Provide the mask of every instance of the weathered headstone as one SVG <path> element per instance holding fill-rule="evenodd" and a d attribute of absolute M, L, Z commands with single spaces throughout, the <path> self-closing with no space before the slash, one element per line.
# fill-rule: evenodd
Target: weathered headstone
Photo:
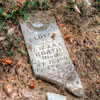
<path fill-rule="evenodd" d="M 77 73 L 76 72 L 74 67 L 70 58 L 62 37 L 59 29 L 56 23 L 55 19 L 50 12 L 38 12 L 38 13 L 31 15 L 30 16 L 26 21 L 20 21 L 21 28 L 23 33 L 26 44 L 30 58 L 30 59 L 32 62 L 32 66 L 34 73 L 34 74 L 36 77 L 40 77 L 48 81 L 62 86 L 71 92 L 78 97 L 82 97 L 83 95 L 83 88 L 81 84 L 80 80 Z"/>
<path fill-rule="evenodd" d="M 61 95 L 57 94 L 51 93 L 48 92 L 47 95 L 47 100 L 66 100 L 66 96 Z"/>

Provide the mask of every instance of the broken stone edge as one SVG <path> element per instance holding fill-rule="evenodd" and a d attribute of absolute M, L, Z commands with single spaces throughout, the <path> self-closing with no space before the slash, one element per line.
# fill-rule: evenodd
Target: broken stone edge
<path fill-rule="evenodd" d="M 66 100 L 66 96 L 65 96 L 58 94 L 47 92 L 46 96 L 48 100 Z M 48 98 L 52 96 L 57 98 L 59 99 L 51 98 L 53 99 Z"/>

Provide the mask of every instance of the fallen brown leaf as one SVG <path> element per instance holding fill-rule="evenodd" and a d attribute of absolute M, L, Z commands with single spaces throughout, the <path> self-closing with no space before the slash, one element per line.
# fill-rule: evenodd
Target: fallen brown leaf
<path fill-rule="evenodd" d="M 14 81 L 14 76 L 12 76 L 8 78 L 8 80 L 10 83 L 13 79 Z"/>
<path fill-rule="evenodd" d="M 41 83 L 43 81 L 39 79 L 38 81 Z"/>
<path fill-rule="evenodd" d="M 60 20 L 60 17 L 58 15 L 57 20 L 57 24 L 60 29 L 61 26 L 64 27 L 67 25 L 65 24 L 61 24 L 59 20 Z"/>
<path fill-rule="evenodd" d="M 90 67 L 90 63 L 88 61 L 86 64 L 86 67 Z"/>
<path fill-rule="evenodd" d="M 12 64 L 12 60 L 9 58 L 5 59 L 1 59 L 2 66 L 3 65 L 5 65 Z"/>
<path fill-rule="evenodd" d="M 72 37 L 70 40 L 70 44 L 72 44 L 74 41 Z"/>
<path fill-rule="evenodd" d="M 41 10 L 43 10 L 43 7 L 38 8 Z"/>
<path fill-rule="evenodd" d="M 99 24 L 100 24 L 100 20 L 96 15 L 96 19 Z"/>
<path fill-rule="evenodd" d="M 22 62 L 22 60 L 19 60 L 16 65 L 17 69 L 18 68 L 21 66 Z"/>
<path fill-rule="evenodd" d="M 86 80 L 84 79 L 86 78 L 81 78 L 82 81 Z"/>
<path fill-rule="evenodd" d="M 12 10 L 16 12 L 18 9 L 19 8 L 16 8 Z"/>
<path fill-rule="evenodd" d="M 66 40 L 70 38 L 70 35 L 65 35 L 64 38 Z"/>
<path fill-rule="evenodd" d="M 72 60 L 76 60 L 76 56 L 72 56 Z"/>
<path fill-rule="evenodd" d="M 17 7 L 21 7 L 22 3 L 22 0 L 16 0 L 16 5 Z"/>
<path fill-rule="evenodd" d="M 8 20 L 8 23 L 11 24 L 13 23 L 12 20 Z"/>
<path fill-rule="evenodd" d="M 36 84 L 34 80 L 32 80 L 29 84 L 29 85 L 31 88 L 35 88 L 36 86 Z"/>
<path fill-rule="evenodd" d="M 4 83 L 3 89 L 4 87 L 4 91 L 5 91 L 7 95 L 11 97 L 13 93 L 13 88 L 12 84 L 10 84 L 6 83 L 5 85 Z"/>

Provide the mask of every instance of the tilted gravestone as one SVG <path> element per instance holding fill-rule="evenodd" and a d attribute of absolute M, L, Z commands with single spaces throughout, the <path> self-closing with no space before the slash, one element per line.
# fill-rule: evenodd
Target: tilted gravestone
<path fill-rule="evenodd" d="M 78 97 L 82 97 L 83 95 L 83 88 L 81 84 L 80 80 L 77 73 L 76 72 L 69 55 L 63 39 L 61 35 L 60 31 L 55 20 L 55 19 L 50 12 L 39 12 L 34 14 L 33 14 L 25 21 L 20 21 L 20 25 L 22 30 L 28 51 L 32 65 L 33 70 L 36 77 L 40 77 L 48 81 L 64 87 L 65 88 L 70 92 L 77 96 Z"/>

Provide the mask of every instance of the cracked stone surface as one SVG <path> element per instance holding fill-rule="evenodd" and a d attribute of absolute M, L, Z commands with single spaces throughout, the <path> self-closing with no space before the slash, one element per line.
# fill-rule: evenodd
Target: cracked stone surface
<path fill-rule="evenodd" d="M 51 93 L 50 93 L 48 91 L 47 96 L 47 100 L 68 100 L 65 98 L 67 97 L 62 95 Z"/>
<path fill-rule="evenodd" d="M 81 84 L 81 82 L 77 73 L 71 60 L 68 52 L 63 39 L 60 31 L 58 27 L 55 19 L 50 12 L 37 12 L 39 13 L 31 14 L 30 14 L 29 18 L 25 21 L 20 20 L 20 24 L 22 32 L 23 33 L 26 45 L 29 55 L 31 61 L 34 74 L 37 77 L 39 77 L 46 80 L 59 86 L 63 86 L 65 88 L 70 92 L 74 94 L 74 95 L 78 97 L 82 97 L 84 93 L 83 92 L 83 88 Z"/>

